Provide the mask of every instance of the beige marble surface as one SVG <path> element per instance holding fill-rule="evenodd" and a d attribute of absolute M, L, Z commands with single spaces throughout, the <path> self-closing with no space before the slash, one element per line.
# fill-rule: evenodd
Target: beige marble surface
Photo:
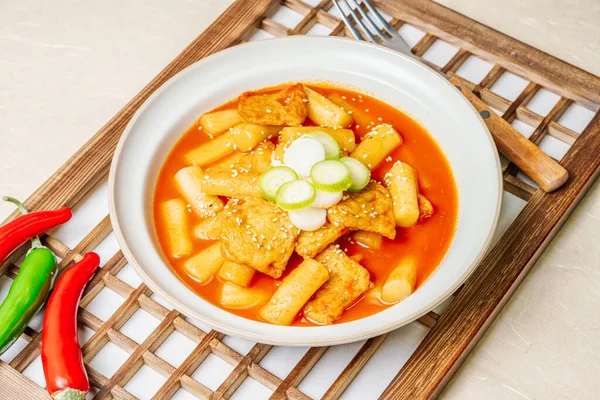
<path fill-rule="evenodd" d="M 462 13 L 501 32 L 507 34 L 592 73 L 600 76 L 600 1 L 596 0 L 436 0 L 437 2 Z"/>
<path fill-rule="evenodd" d="M 195 0 L 172 2 L 153 0 L 86 2 L 67 0 L 44 2 L 32 0 L 0 1 L 0 138 L 0 188 L 2 192 L 25 198 L 51 174 L 228 5 L 229 1 Z M 600 289 L 600 247 L 596 238 L 600 230 L 600 185 L 596 184 L 564 227 L 442 395 L 446 399 L 597 399 L 600 387 L 600 315 L 597 311 Z M 600 2 L 593 0 L 568 1 L 546 0 L 441 0 L 442 3 L 589 71 L 600 75 Z M 0 204 L 0 217 L 6 216 L 11 208 Z"/>

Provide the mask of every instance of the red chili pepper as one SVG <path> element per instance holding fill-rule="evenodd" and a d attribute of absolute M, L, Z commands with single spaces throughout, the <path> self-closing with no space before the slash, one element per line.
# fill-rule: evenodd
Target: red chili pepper
<path fill-rule="evenodd" d="M 14 250 L 34 237 L 66 222 L 72 217 L 72 211 L 67 207 L 62 207 L 56 210 L 32 212 L 18 217 L 0 228 L 0 263 L 2 263 Z M 2 199 L 8 201 L 7 196 Z"/>
<path fill-rule="evenodd" d="M 77 312 L 80 299 L 86 285 L 98 267 L 101 260 L 96 253 L 88 252 L 81 261 L 75 264 L 62 274 L 58 280 L 47 304 L 43 325 L 41 354 L 47 389 L 54 399 L 67 399 L 72 400 L 85 399 L 86 394 L 90 387 L 83 361 L 77 333 Z"/>

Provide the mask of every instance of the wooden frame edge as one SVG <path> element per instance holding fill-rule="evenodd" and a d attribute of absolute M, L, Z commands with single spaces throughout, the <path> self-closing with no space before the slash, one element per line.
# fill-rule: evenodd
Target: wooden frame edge
<path fill-rule="evenodd" d="M 515 290 L 548 244 L 600 173 L 600 158 L 596 156 L 600 151 L 600 113 L 598 113 L 565 156 L 562 163 L 572 176 L 564 187 L 555 193 L 547 194 L 538 190 L 506 232 L 501 240 L 485 257 L 479 266 L 464 285 L 462 289 L 384 392 L 380 399 L 395 399 L 400 398 L 423 399 L 434 397 L 441 390 Z"/>
<path fill-rule="evenodd" d="M 430 33 L 476 55 L 481 55 L 504 68 L 515 71 L 527 79 L 552 90 L 564 97 L 573 99 L 596 111 L 600 102 L 600 78 L 520 41 L 491 28 L 430 0 L 373 0 L 384 11 L 418 27 L 423 27 Z"/>

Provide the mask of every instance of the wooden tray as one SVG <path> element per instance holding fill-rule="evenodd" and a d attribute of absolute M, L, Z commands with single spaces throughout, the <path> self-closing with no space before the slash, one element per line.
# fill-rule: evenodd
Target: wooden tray
<path fill-rule="evenodd" d="M 275 399 L 307 399 L 310 392 L 327 399 L 343 397 L 397 399 L 422 399 L 436 396 L 516 288 L 598 174 L 600 163 L 600 79 L 428 0 L 376 1 L 381 10 L 393 17 L 392 24 L 414 41 L 413 53 L 441 64 L 441 69 L 461 77 L 465 85 L 501 114 L 507 120 L 530 134 L 529 139 L 559 159 L 562 155 L 552 144 L 570 148 L 561 160 L 572 176 L 563 189 L 549 195 L 537 189 L 510 163 L 504 160 L 505 198 L 524 203 L 499 230 L 502 234 L 475 272 L 440 313 L 432 312 L 411 325 L 423 331 L 406 356 L 387 355 L 400 358 L 386 381 L 377 385 L 372 380 L 383 372 L 369 367 L 379 349 L 395 332 L 371 339 L 354 347 L 353 356 L 338 358 L 334 378 L 320 391 L 312 391 L 313 380 L 306 378 L 325 354 L 335 353 L 338 348 L 311 348 L 296 358 L 287 370 L 272 371 L 263 361 L 278 351 L 289 359 L 290 349 L 250 343 L 245 351 L 221 333 L 201 327 L 161 302 L 143 283 L 133 285 L 125 278 L 126 262 L 120 250 L 113 254 L 88 286 L 82 300 L 79 321 L 88 332 L 82 349 L 96 398 L 136 399 L 130 388 L 132 381 L 141 379 L 147 386 L 157 384 L 141 372 L 150 370 L 162 377 L 152 398 L 230 398 L 259 398 L 245 389 L 254 382 L 266 387 L 268 397 Z M 25 202 L 29 209 L 54 208 L 63 205 L 74 207 L 77 215 L 89 211 L 90 193 L 105 183 L 113 152 L 123 130 L 134 113 L 153 91 L 175 74 L 201 58 L 246 40 L 272 36 L 319 33 L 348 35 L 328 0 L 305 0 L 313 5 L 297 0 L 238 0 L 178 56 L 39 189 Z M 6 362 L 0 361 L 0 399 L 47 398 L 41 379 L 33 379 L 31 370 L 38 368 L 41 334 L 29 327 Z M 104 216 L 75 246 L 68 247 L 58 231 L 44 238 L 45 243 L 61 258 L 60 268 L 64 269 L 85 252 L 99 247 L 112 232 L 108 217 Z M 188 355 L 178 362 L 167 361 L 159 350 L 176 330 L 193 342 Z M 231 371 L 217 383 L 202 384 L 192 375 L 214 356 L 230 365 Z M 127 353 L 109 377 L 95 369 L 93 360 L 109 343 Z M 145 338 L 132 338 L 125 327 L 141 309 L 159 320 Z M 108 289 L 122 297 L 120 305 L 102 318 L 89 311 L 98 294 Z M 9 282 L 17 273 L 19 260 L 27 249 L 21 248 L 0 269 L 0 278 Z M 491 63 L 478 80 L 464 75 L 470 64 L 486 64 L 482 59 Z M 514 93 L 503 92 L 501 83 L 518 77 L 525 83 Z M 578 112 L 592 119 L 583 121 L 582 133 L 570 121 Z M 551 96 L 555 93 L 553 105 L 540 109 L 538 96 Z M 367 386 L 346 390 L 358 374 Z M 288 13 L 294 13 L 293 24 L 284 25 Z M 384 351 L 391 351 L 402 344 L 397 340 Z M 90 225 L 79 222 L 70 224 L 69 229 Z"/>

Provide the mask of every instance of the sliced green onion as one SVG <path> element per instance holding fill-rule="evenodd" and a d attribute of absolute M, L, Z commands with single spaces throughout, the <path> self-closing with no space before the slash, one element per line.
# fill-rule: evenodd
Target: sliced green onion
<path fill-rule="evenodd" d="M 352 178 L 352 185 L 346 190 L 353 192 L 359 192 L 369 183 L 370 179 L 370 170 L 359 161 L 353 158 L 349 157 L 342 157 L 339 161 L 345 164 L 349 168 Z"/>
<path fill-rule="evenodd" d="M 276 196 L 276 202 L 279 207 L 287 211 L 300 209 L 309 206 L 314 200 L 316 193 L 315 187 L 309 182 L 302 180 L 293 180 L 285 183 L 279 187 Z"/>
<path fill-rule="evenodd" d="M 313 184 L 316 188 L 325 192 L 341 192 L 349 188 L 352 184 L 352 176 L 350 171 L 346 164 L 336 160 L 326 160 L 316 163 L 311 170 L 311 176 Z"/>
<path fill-rule="evenodd" d="M 324 148 L 325 152 L 325 159 L 330 160 L 335 160 L 341 157 L 341 152 L 339 143 L 330 135 L 322 131 L 315 131 L 308 134 L 308 136 L 312 137 L 319 141 Z"/>
<path fill-rule="evenodd" d="M 287 182 L 297 180 L 298 178 L 295 172 L 291 168 L 284 166 L 279 166 L 277 167 L 273 167 L 267 170 L 260 176 L 258 184 L 262 193 L 265 198 L 272 201 L 276 201 L 276 194 L 281 185 Z"/>

